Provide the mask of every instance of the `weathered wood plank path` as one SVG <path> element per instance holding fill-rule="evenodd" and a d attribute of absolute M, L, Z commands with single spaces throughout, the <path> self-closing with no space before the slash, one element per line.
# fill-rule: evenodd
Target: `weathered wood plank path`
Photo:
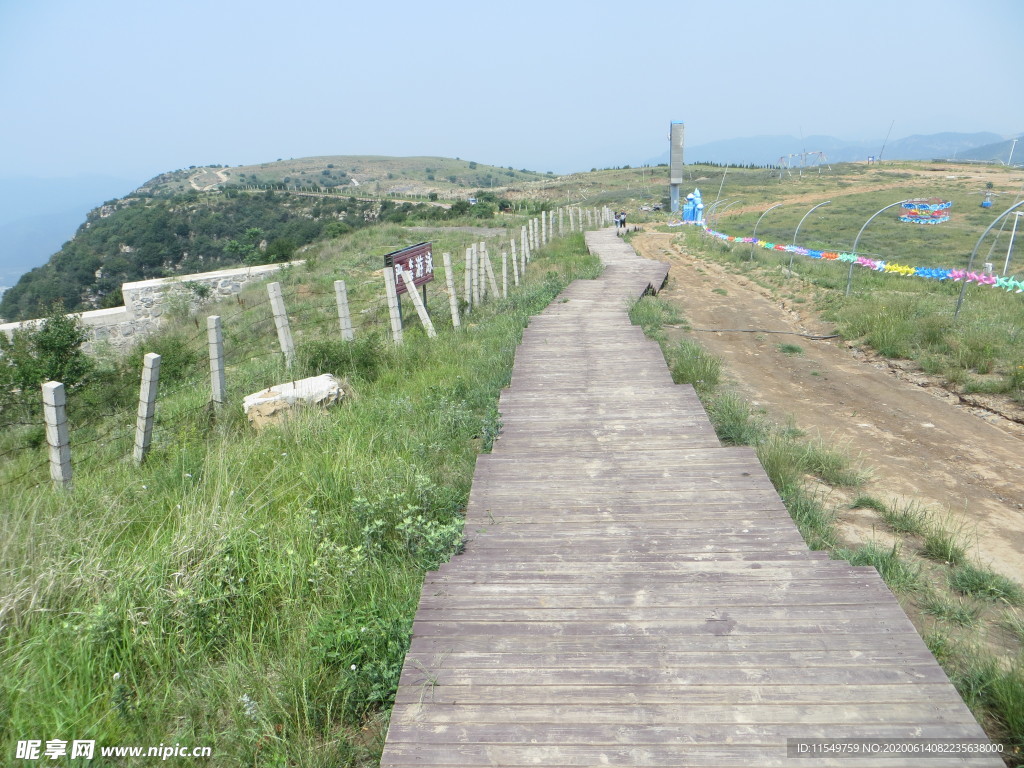
<path fill-rule="evenodd" d="M 587 233 L 588 243 L 607 265 L 600 280 L 576 282 L 526 329 L 510 385 L 500 400 L 504 428 L 491 454 L 479 457 L 467 514 L 465 552 L 426 577 L 381 764 L 386 768 L 413 766 L 884 766 L 1003 765 L 995 756 L 960 759 L 883 754 L 870 758 L 787 758 L 787 739 L 984 738 L 984 734 L 874 569 L 854 567 L 808 550 L 752 450 L 721 446 L 692 388 L 673 384 L 660 349 L 627 320 L 628 302 L 664 282 L 667 266 L 641 259 L 610 230 Z"/>

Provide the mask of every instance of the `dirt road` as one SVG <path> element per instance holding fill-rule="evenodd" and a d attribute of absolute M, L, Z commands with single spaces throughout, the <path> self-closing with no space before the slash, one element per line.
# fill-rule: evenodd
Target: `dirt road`
<path fill-rule="evenodd" d="M 885 501 L 919 502 L 950 518 L 947 526 L 961 524 L 979 562 L 1024 583 L 1024 445 L 1019 426 L 988 414 L 985 419 L 952 401 L 946 392 L 899 378 L 886 363 L 859 354 L 840 339 L 816 341 L 798 336 L 751 332 L 695 332 L 690 335 L 721 359 L 733 386 L 778 423 L 788 423 L 860 459 L 873 476 L 859 491 Z M 780 331 L 826 335 L 833 330 L 804 305 L 787 307 L 762 287 L 710 261 L 696 258 L 673 245 L 673 234 L 642 233 L 632 240 L 639 254 L 672 263 L 669 282 L 661 296 L 677 303 L 693 328 Z M 840 491 L 830 499 L 838 507 L 841 533 L 851 543 L 872 539 L 887 540 L 875 511 L 851 509 Z M 799 346 L 800 351 L 779 349 L 782 344 Z"/>

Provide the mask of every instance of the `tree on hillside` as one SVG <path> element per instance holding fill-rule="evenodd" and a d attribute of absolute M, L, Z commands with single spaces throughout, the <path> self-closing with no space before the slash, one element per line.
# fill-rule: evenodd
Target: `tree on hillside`
<path fill-rule="evenodd" d="M 234 239 L 229 240 L 223 249 L 225 253 L 235 255 L 248 266 L 258 265 L 261 260 L 261 255 L 258 246 L 263 237 L 263 230 L 253 227 L 246 230 L 245 235 L 245 243 Z"/>
<path fill-rule="evenodd" d="M 52 305 L 50 313 L 38 326 L 15 330 L 10 338 L 0 332 L 0 404 L 7 406 L 20 401 L 36 411 L 40 406 L 39 387 L 47 381 L 60 381 L 70 390 L 84 384 L 93 367 L 92 362 L 80 348 L 89 336 L 78 316 L 65 314 L 62 303 Z"/>

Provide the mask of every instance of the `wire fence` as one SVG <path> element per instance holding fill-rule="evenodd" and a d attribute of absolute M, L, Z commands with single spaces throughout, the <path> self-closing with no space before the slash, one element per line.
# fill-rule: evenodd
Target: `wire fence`
<path fill-rule="evenodd" d="M 123 360 L 107 387 L 70 388 L 66 396 L 67 444 L 58 445 L 53 418 L 38 396 L 26 392 L 0 407 L 0 494 L 15 487 L 71 484 L 71 460 L 61 469 L 55 457 L 61 449 L 72 454 L 76 472 L 130 458 L 145 403 L 140 403 L 141 365 L 136 375 Z M 452 237 L 445 247 L 451 246 L 456 302 L 450 302 L 445 277 L 434 281 L 426 303 L 427 315 L 443 319 L 452 311 L 471 312 L 483 298 L 494 298 L 493 276 L 499 297 L 504 283 L 513 291 L 513 272 L 520 277 L 532 253 L 558 236 L 602 226 L 611 220 L 609 210 L 577 208 L 545 212 L 540 219 L 531 219 L 503 245 L 483 258 L 479 236 Z M 209 371 L 213 368 L 206 317 L 195 314 L 138 345 L 129 358 L 134 360 L 144 348 L 157 354 L 163 382 L 157 380 L 149 413 L 158 400 L 170 406 L 167 414 L 156 411 L 149 424 L 153 444 L 165 446 L 175 439 L 181 425 L 189 421 L 200 429 L 212 427 L 220 416 Z M 218 364 L 228 380 L 226 399 L 237 402 L 244 390 L 258 391 L 274 385 L 295 372 L 277 338 L 272 302 L 266 284 L 253 284 L 218 306 L 223 345 Z M 331 275 L 301 275 L 285 270 L 280 283 L 289 329 L 297 338 L 300 352 L 311 342 L 343 340 L 338 297 Z M 392 324 L 384 275 L 356 275 L 345 293 L 350 324 L 356 339 L 369 335 L 401 337 Z M 501 250 L 523 263 L 523 267 L 507 269 L 507 282 L 501 278 Z M 401 323 L 417 322 L 410 302 L 400 312 Z M 473 280 L 465 279 L 468 270 L 473 270 Z M 491 275 L 483 268 L 489 259 Z"/>

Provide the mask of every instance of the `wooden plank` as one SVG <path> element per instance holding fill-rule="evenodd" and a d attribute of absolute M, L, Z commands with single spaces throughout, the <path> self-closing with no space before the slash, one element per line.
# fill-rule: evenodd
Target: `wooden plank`
<path fill-rule="evenodd" d="M 401 722 L 390 728 L 388 742 L 410 742 L 428 744 L 477 743 L 622 744 L 655 744 L 666 742 L 697 744 L 785 744 L 787 738 L 793 738 L 793 727 L 791 723 L 762 725 L 749 723 L 721 724 L 670 723 L 660 724 L 604 724 L 598 729 L 584 720 L 566 721 L 559 719 L 553 722 L 483 722 L 479 724 L 452 726 L 446 723 L 430 722 Z M 870 723 L 801 724 L 799 739 L 846 739 L 977 738 L 977 727 L 953 721 L 924 724 L 881 722 Z"/>
<path fill-rule="evenodd" d="M 927 723 L 926 713 L 937 697 L 949 695 L 949 682 L 916 682 L 912 684 L 854 684 L 830 686 L 810 683 L 802 685 L 618 685 L 596 686 L 555 685 L 527 686 L 465 686 L 431 685 L 427 679 L 422 685 L 400 687 L 396 703 L 462 704 L 487 704 L 548 705 L 589 704 L 610 705 L 627 703 L 649 705 L 684 705 L 696 707 L 711 705 L 741 705 L 844 704 L 850 706 L 900 702 L 905 706 L 915 704 L 921 707 L 917 717 Z"/>
<path fill-rule="evenodd" d="M 836 626 L 844 626 L 857 621 L 880 621 L 901 622 L 907 620 L 902 608 L 894 601 L 872 604 L 861 603 L 844 605 L 842 611 L 836 611 L 833 605 L 808 604 L 744 605 L 726 608 L 662 605 L 655 612 L 645 606 L 569 608 L 557 607 L 500 608 L 496 607 L 464 609 L 457 605 L 436 608 L 426 605 L 417 612 L 416 622 L 423 625 L 457 624 L 469 630 L 477 626 L 488 627 L 505 622 L 518 625 L 511 632 L 556 632 L 589 625 L 623 624 L 638 629 L 649 627 L 670 627 L 679 632 L 729 633 L 756 630 L 759 626 L 786 623 L 789 630 L 805 626 L 811 632 L 823 623 L 836 622 L 836 615 L 843 616 Z M 598 625 L 593 631 L 603 631 Z"/>
<path fill-rule="evenodd" d="M 675 609 L 704 610 L 715 607 L 732 611 L 759 605 L 784 606 L 857 606 L 870 605 L 886 597 L 882 584 L 872 589 L 864 589 L 859 582 L 843 584 L 846 593 L 838 594 L 835 583 L 830 587 L 815 585 L 814 590 L 797 590 L 775 591 L 768 582 L 763 591 L 752 589 L 750 585 L 733 585 L 733 593 L 717 599 L 712 589 L 701 595 L 693 595 L 689 589 L 677 587 L 674 594 L 641 590 L 632 595 L 619 592 L 598 592 L 594 584 L 587 595 L 536 590 L 532 596 L 512 591 L 505 593 L 500 590 L 482 593 L 475 589 L 469 595 L 461 591 L 425 596 L 420 603 L 421 610 L 432 608 L 482 611 L 500 606 L 533 609 L 553 609 L 615 607 L 671 608 Z"/>
<path fill-rule="evenodd" d="M 467 635 L 456 637 L 440 637 L 414 636 L 410 648 L 411 652 L 448 654 L 467 652 L 492 653 L 639 653 L 702 653 L 731 652 L 748 655 L 758 652 L 827 653 L 852 652 L 860 656 L 886 649 L 896 652 L 926 649 L 920 637 L 911 626 L 893 630 L 866 625 L 861 633 L 828 635 L 787 634 L 783 631 L 753 635 L 640 635 L 625 639 L 618 635 L 553 637 Z"/>
<path fill-rule="evenodd" d="M 614 651 L 596 651 L 585 649 L 567 650 L 557 654 L 548 650 L 529 652 L 513 650 L 507 652 L 411 650 L 407 657 L 415 668 L 431 669 L 442 665 L 459 670 L 510 668 L 600 669 L 614 666 L 659 668 L 663 665 L 669 668 L 699 663 L 702 668 L 731 667 L 742 665 L 763 668 L 804 666 L 808 668 L 828 666 L 843 662 L 866 665 L 935 664 L 934 659 L 923 643 L 917 648 L 870 647 L 864 650 L 848 649 L 824 650 L 803 647 L 798 651 L 752 651 L 744 648 L 710 650 L 704 647 L 696 647 L 686 651 L 665 647 L 659 650 L 637 651 L 629 649 Z"/>
<path fill-rule="evenodd" d="M 402 685 L 417 686 L 429 683 L 433 693 L 442 693 L 450 687 L 500 687 L 518 690 L 514 695 L 533 696 L 535 689 L 553 686 L 562 686 L 593 691 L 600 697 L 608 686 L 643 689 L 646 693 L 656 686 L 684 690 L 696 686 L 758 688 L 785 686 L 811 686 L 817 688 L 829 686 L 855 686 L 948 683 L 947 677 L 933 660 L 921 664 L 861 665 L 848 664 L 808 667 L 802 665 L 761 668 L 739 659 L 731 666 L 704 667 L 699 664 L 682 667 L 636 667 L 629 664 L 603 668 L 588 667 L 571 669 L 557 668 L 515 667 L 505 662 L 501 668 L 474 668 L 463 670 L 443 666 L 432 666 L 425 669 L 406 667 L 402 680 Z M 818 698 L 830 698 L 832 694 L 818 691 Z"/>
<path fill-rule="evenodd" d="M 614 766 L 688 768 L 748 768 L 753 765 L 769 768 L 791 768 L 794 760 L 786 756 L 784 743 L 773 745 L 715 745 L 670 743 L 656 746 L 632 745 L 606 746 L 577 745 L 461 744 L 445 745 L 443 749 L 426 752 L 414 749 L 402 759 L 387 752 L 381 758 L 381 768 L 401 768 L 405 766 L 422 766 L 428 768 L 457 768 L 463 766 L 506 766 L 512 768 L 542 765 L 554 765 L 566 767 L 608 765 Z M 919 768 L 920 760 L 913 757 L 858 758 L 857 765 L 863 768 Z M 965 764 L 984 766 L 1003 766 L 989 758 L 970 759 L 968 764 L 960 758 L 928 760 L 929 768 L 962 768 Z M 849 759 L 841 758 L 836 760 L 814 760 L 815 768 L 849 768 Z"/>
<path fill-rule="evenodd" d="M 778 618 L 751 619 L 741 616 L 724 615 L 719 618 L 694 619 L 687 621 L 630 620 L 616 623 L 582 621 L 569 623 L 553 621 L 463 621 L 456 625 L 448 621 L 430 621 L 417 618 L 413 625 L 414 635 L 439 637 L 478 635 L 491 635 L 533 637 L 572 637 L 611 636 L 631 639 L 640 634 L 674 636 L 689 635 L 742 634 L 751 635 L 780 630 Z M 812 615 L 788 620 L 784 630 L 787 634 L 804 634 L 812 636 L 828 633 L 858 633 L 864 630 L 865 617 L 846 617 L 846 610 L 822 612 L 817 616 Z M 876 628 L 894 630 L 911 626 L 907 617 L 867 617 Z"/>

